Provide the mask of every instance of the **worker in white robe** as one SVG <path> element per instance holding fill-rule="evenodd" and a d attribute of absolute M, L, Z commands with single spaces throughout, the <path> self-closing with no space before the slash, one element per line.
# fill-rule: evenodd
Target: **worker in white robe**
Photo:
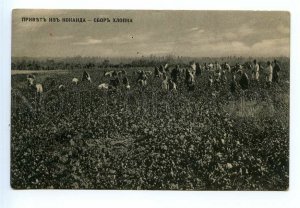
<path fill-rule="evenodd" d="M 270 61 L 267 62 L 266 73 L 267 73 L 266 76 L 266 81 L 268 86 L 270 86 L 272 82 L 273 74 L 273 68 L 270 62 Z"/>

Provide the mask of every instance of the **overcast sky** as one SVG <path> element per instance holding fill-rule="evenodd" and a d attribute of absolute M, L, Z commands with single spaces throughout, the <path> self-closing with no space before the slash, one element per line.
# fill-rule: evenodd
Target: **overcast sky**
<path fill-rule="evenodd" d="M 182 56 L 202 57 L 211 56 L 215 57 L 236 55 L 241 56 L 289 56 L 290 44 L 290 17 L 288 12 L 256 12 L 214 11 L 120 11 L 98 10 L 14 10 L 13 19 L 12 56 L 42 57 L 89 56 L 102 56 L 106 57 L 131 56 L 163 55 L 170 54 Z M 85 23 L 62 23 L 22 22 L 20 17 L 84 17 L 91 20 L 95 18 L 106 17 L 110 18 L 117 17 L 132 18 L 133 23 L 96 23 L 92 21 Z"/>

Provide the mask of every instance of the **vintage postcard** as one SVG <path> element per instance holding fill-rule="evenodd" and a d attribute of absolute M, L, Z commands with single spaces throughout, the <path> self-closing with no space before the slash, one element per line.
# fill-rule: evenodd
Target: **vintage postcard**
<path fill-rule="evenodd" d="M 149 190 L 287 190 L 289 186 L 289 116 L 290 62 L 290 13 L 283 11 L 211 11 L 99 10 L 27 10 L 17 9 L 12 11 L 11 105 L 11 186 L 15 189 L 82 189 Z"/>

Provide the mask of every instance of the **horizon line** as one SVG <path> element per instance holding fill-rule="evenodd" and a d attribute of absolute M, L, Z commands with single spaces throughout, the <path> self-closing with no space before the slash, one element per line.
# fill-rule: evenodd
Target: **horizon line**
<path fill-rule="evenodd" d="M 124 58 L 128 59 L 137 58 L 149 58 L 153 57 L 162 58 L 166 57 L 185 58 L 226 58 L 230 57 L 247 58 L 270 58 L 275 57 L 286 58 L 290 58 L 290 56 L 285 55 L 267 56 L 253 56 L 237 55 L 219 56 L 189 56 L 171 55 L 156 55 L 138 56 L 95 56 L 86 56 L 76 55 L 74 56 L 11 56 L 11 58 L 57 58 L 79 58 L 77 57 L 84 58 L 114 58 L 112 59 L 119 58 Z"/>

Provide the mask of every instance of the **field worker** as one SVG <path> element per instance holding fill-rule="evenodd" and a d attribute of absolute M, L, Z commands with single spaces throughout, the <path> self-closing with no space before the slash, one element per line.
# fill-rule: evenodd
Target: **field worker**
<path fill-rule="evenodd" d="M 214 66 L 215 67 L 213 63 L 209 63 L 211 64 L 208 64 L 208 69 L 210 70 L 214 70 Z"/>
<path fill-rule="evenodd" d="M 273 68 L 270 62 L 271 61 L 267 61 L 267 65 L 266 70 L 267 75 L 266 78 L 267 85 L 269 88 L 272 82 L 273 74 Z"/>
<path fill-rule="evenodd" d="M 178 82 L 178 78 L 180 74 L 180 72 L 179 65 L 175 65 L 177 66 L 171 71 L 171 77 L 173 82 L 177 83 Z"/>
<path fill-rule="evenodd" d="M 260 69 L 259 65 L 255 59 L 254 62 L 253 60 L 254 65 L 252 73 L 252 79 L 258 81 L 259 81 L 259 69 Z"/>
<path fill-rule="evenodd" d="M 214 77 L 217 81 L 218 78 L 218 81 L 221 77 L 221 69 L 216 69 L 214 73 Z"/>
<path fill-rule="evenodd" d="M 127 76 L 124 76 L 122 80 L 123 85 L 127 86 L 129 84 L 129 80 L 128 80 Z"/>
<path fill-rule="evenodd" d="M 276 59 L 274 61 L 273 76 L 272 81 L 276 83 L 278 83 L 279 79 L 279 72 L 281 69 Z"/>
<path fill-rule="evenodd" d="M 211 75 L 210 75 L 208 80 L 208 84 L 211 88 L 213 85 L 213 79 Z"/>
<path fill-rule="evenodd" d="M 201 68 L 199 63 L 196 63 L 196 76 L 200 76 L 201 74 Z"/>
<path fill-rule="evenodd" d="M 157 77 L 161 77 L 162 75 L 162 74 L 159 69 L 159 67 L 155 66 L 154 72 L 154 76 Z"/>
<path fill-rule="evenodd" d="M 137 83 L 144 87 L 147 85 L 147 80 L 148 78 L 143 70 L 139 72 L 138 76 Z"/>
<path fill-rule="evenodd" d="M 236 76 L 234 75 L 233 74 L 232 79 L 230 85 L 230 90 L 232 94 L 235 94 L 237 87 Z"/>
<path fill-rule="evenodd" d="M 187 69 L 186 74 L 185 81 L 187 85 L 188 89 L 188 91 L 193 91 L 195 88 L 195 82 L 194 75 L 188 70 Z"/>
<path fill-rule="evenodd" d="M 230 65 L 226 62 L 224 64 L 224 69 L 228 71 L 230 73 L 231 73 L 231 69 Z"/>
<path fill-rule="evenodd" d="M 231 72 L 234 73 L 235 73 L 242 69 L 242 66 L 237 62 L 233 68 L 232 66 Z"/>
<path fill-rule="evenodd" d="M 221 81 L 223 84 L 227 82 L 227 79 L 226 72 L 223 68 L 220 73 L 222 73 L 220 75 Z"/>
<path fill-rule="evenodd" d="M 216 60 L 215 65 L 215 71 L 221 71 L 221 66 Z"/>
<path fill-rule="evenodd" d="M 91 82 L 91 78 L 89 74 L 85 71 L 84 70 L 82 77 L 82 81 L 87 81 Z"/>
<path fill-rule="evenodd" d="M 30 85 L 30 87 L 34 85 L 34 81 L 36 81 L 34 79 L 29 77 L 28 79 L 27 77 L 27 83 L 29 87 Z"/>
<path fill-rule="evenodd" d="M 108 84 L 114 88 L 116 88 L 120 85 L 120 81 L 118 75 L 117 77 L 117 73 L 115 70 L 112 75 L 113 76 L 111 80 L 110 78 L 110 83 Z"/>
<path fill-rule="evenodd" d="M 159 69 L 160 72 L 162 73 L 166 73 L 165 69 L 163 65 L 161 65 Z"/>
<path fill-rule="evenodd" d="M 143 70 L 142 70 L 140 74 L 139 75 L 139 79 L 141 80 L 145 80 L 143 81 L 147 80 L 147 76 Z"/>
<path fill-rule="evenodd" d="M 204 64 L 204 70 L 208 70 L 208 66 L 206 62 Z"/>
<path fill-rule="evenodd" d="M 169 88 L 169 90 L 172 91 L 176 91 L 177 87 L 176 83 L 174 82 L 170 79 L 168 80 L 169 84 L 168 82 Z"/>
<path fill-rule="evenodd" d="M 196 72 L 196 63 L 194 62 L 190 65 L 191 68 L 191 72 L 194 76 Z"/>
<path fill-rule="evenodd" d="M 241 77 L 239 83 L 241 87 L 241 88 L 243 91 L 248 89 L 249 87 L 249 80 L 248 76 L 242 68 L 241 73 Z"/>
<path fill-rule="evenodd" d="M 123 75 L 122 82 L 123 86 L 127 89 L 130 89 L 129 81 L 126 75 Z"/>
<path fill-rule="evenodd" d="M 166 75 L 163 75 L 162 88 L 164 91 L 168 91 L 169 89 L 169 84 L 168 79 Z"/>

